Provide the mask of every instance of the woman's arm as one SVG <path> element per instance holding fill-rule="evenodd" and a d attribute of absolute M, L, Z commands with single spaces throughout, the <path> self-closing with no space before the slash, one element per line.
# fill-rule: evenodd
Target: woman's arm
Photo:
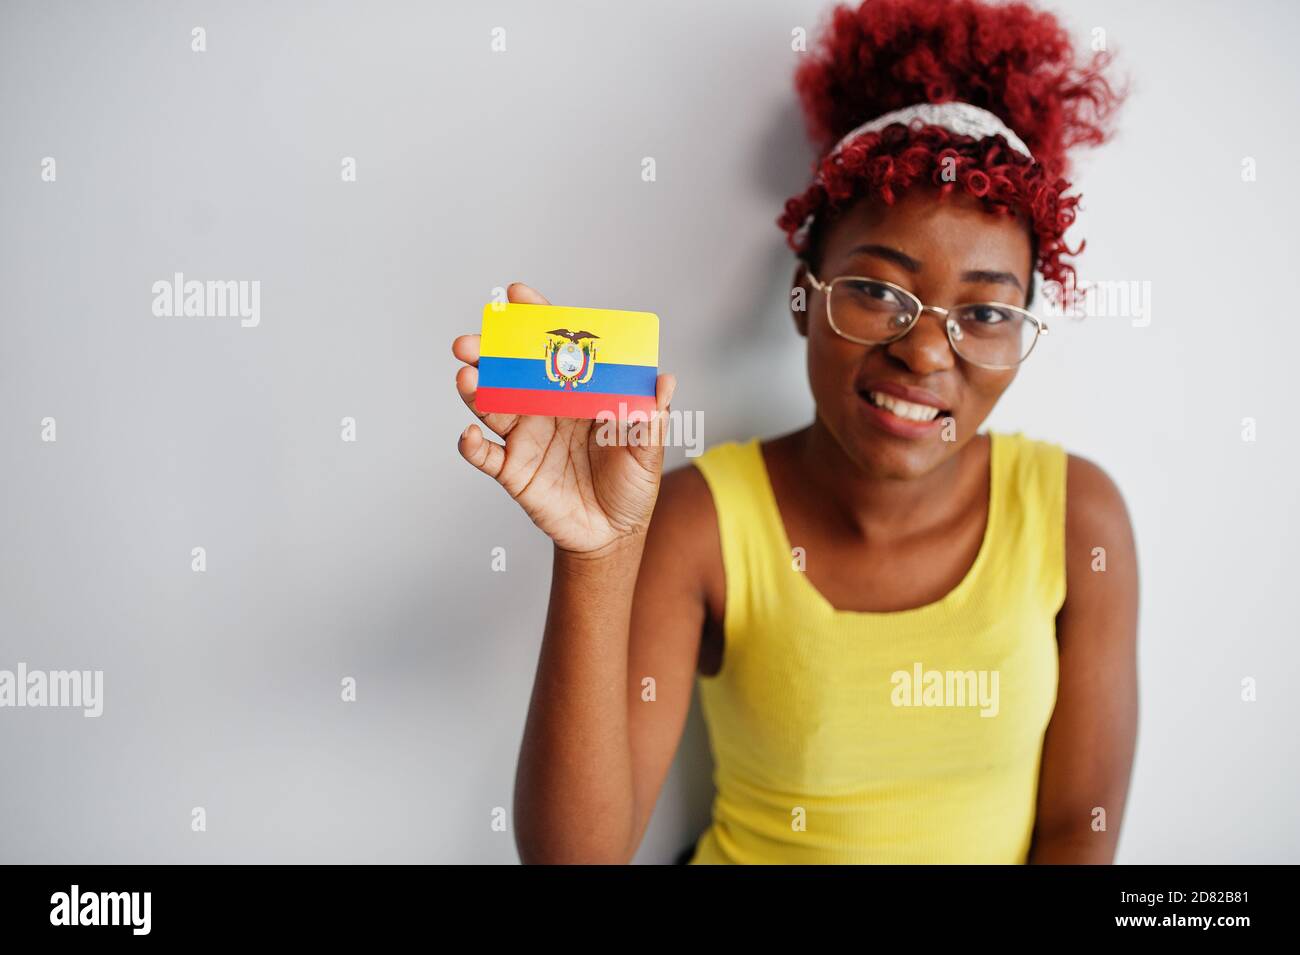
<path fill-rule="evenodd" d="M 1124 501 L 1111 479 L 1092 462 L 1070 456 L 1067 477 L 1067 598 L 1057 617 L 1059 683 L 1056 706 L 1045 739 L 1040 773 L 1037 814 L 1029 863 L 1113 863 L 1132 769 L 1138 714 L 1136 642 L 1138 607 L 1138 576 L 1134 538 Z"/>
<path fill-rule="evenodd" d="M 495 480 L 555 544 L 551 597 L 515 785 L 515 840 L 524 862 L 625 862 L 634 854 L 673 756 L 689 704 L 704 615 L 704 590 L 700 556 L 711 551 L 720 568 L 720 551 L 707 486 L 693 467 L 662 477 L 664 428 L 676 379 L 663 373 L 656 378 L 656 429 L 616 422 L 597 428 L 592 420 L 481 412 L 477 406 L 480 335 L 457 336 L 451 350 L 463 364 L 456 374 L 457 391 L 479 423 L 468 426 L 457 443 L 466 461 Z M 517 282 L 507 287 L 508 301 L 549 305 L 539 292 Z"/>
<path fill-rule="evenodd" d="M 605 553 L 582 558 L 556 551 L 549 612 L 520 756 L 515 791 L 516 840 L 524 863 L 625 863 L 635 855 L 679 743 L 690 702 L 705 611 L 700 547 L 717 549 L 717 542 L 701 531 L 715 521 L 706 484 L 693 466 L 665 475 L 648 532 Z"/>

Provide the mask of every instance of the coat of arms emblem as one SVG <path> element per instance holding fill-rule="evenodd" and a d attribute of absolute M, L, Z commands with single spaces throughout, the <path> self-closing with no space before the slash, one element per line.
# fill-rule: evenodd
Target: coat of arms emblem
<path fill-rule="evenodd" d="M 572 390 L 590 380 L 594 372 L 597 348 L 594 341 L 598 336 L 588 331 L 573 331 L 566 329 L 555 329 L 548 332 L 545 348 L 546 372 L 548 379 L 557 383 L 562 390 L 567 386 Z"/>

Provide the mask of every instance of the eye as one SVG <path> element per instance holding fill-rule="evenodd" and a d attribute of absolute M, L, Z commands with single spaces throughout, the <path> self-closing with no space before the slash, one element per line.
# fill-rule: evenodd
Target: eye
<path fill-rule="evenodd" d="M 851 280 L 843 283 L 846 292 L 854 298 L 865 303 L 870 302 L 874 307 L 885 306 L 895 309 L 901 309 L 906 308 L 906 303 L 902 296 L 894 289 L 880 282 L 869 280 Z"/>
<path fill-rule="evenodd" d="M 1018 317 L 1017 313 L 1008 308 L 994 304 L 977 304 L 963 306 L 959 316 L 961 320 L 981 325 L 995 325 L 1010 322 Z"/>

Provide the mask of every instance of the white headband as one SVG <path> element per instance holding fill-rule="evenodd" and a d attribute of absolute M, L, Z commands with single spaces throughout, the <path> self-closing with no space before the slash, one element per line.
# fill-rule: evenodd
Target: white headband
<path fill-rule="evenodd" d="M 923 103 L 888 112 L 859 126 L 841 138 L 828 155 L 835 155 L 852 140 L 865 133 L 877 131 L 895 123 L 901 123 L 910 127 L 915 120 L 924 125 L 933 125 L 961 135 L 968 135 L 977 139 L 1000 134 L 1012 149 L 1033 160 L 1033 156 L 1023 141 L 993 113 L 969 103 L 951 101 L 939 104 Z"/>
<path fill-rule="evenodd" d="M 925 103 L 913 105 L 883 114 L 857 127 L 841 138 L 827 155 L 834 156 L 851 141 L 865 133 L 877 131 L 895 123 L 902 123 L 910 128 L 915 120 L 922 125 L 933 125 L 961 135 L 968 135 L 978 139 L 1000 134 L 1011 149 L 1033 160 L 1032 154 L 1024 142 L 994 114 L 989 111 L 965 102 L 950 101 L 941 104 Z M 815 217 L 810 211 L 799 229 L 800 234 L 805 232 Z M 816 178 L 821 179 L 820 169 Z"/>

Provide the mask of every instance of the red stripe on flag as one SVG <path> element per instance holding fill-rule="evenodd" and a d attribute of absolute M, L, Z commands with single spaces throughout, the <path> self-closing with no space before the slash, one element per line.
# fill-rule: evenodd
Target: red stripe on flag
<path fill-rule="evenodd" d="M 554 390 L 479 387 L 474 403 L 480 412 L 490 412 L 580 418 L 594 418 L 603 412 L 625 417 L 634 411 L 650 414 L 656 409 L 655 398 L 648 396 L 596 393 Z"/>

